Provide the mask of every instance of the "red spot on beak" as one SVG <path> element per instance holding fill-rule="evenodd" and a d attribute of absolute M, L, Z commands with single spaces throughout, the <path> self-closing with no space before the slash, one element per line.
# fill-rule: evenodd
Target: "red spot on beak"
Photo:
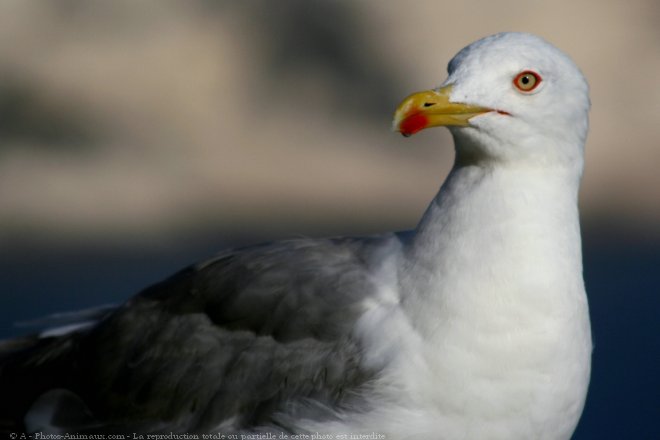
<path fill-rule="evenodd" d="M 403 136 L 409 136 L 418 132 L 426 127 L 428 123 L 428 118 L 420 113 L 416 113 L 407 117 L 400 123 L 399 130 Z"/>

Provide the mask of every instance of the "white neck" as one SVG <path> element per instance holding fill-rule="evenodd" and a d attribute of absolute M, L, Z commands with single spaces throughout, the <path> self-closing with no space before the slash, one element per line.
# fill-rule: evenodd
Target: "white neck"
<path fill-rule="evenodd" d="M 408 248 L 407 262 L 401 275 L 404 306 L 422 335 L 430 337 L 446 324 L 443 317 L 450 317 L 454 321 L 464 318 L 469 322 L 491 318 L 501 312 L 508 316 L 517 311 L 524 316 L 528 307 L 544 308 L 550 314 L 561 302 L 555 295 L 574 295 L 583 291 L 581 272 L 581 250 L 577 198 L 581 170 L 535 166 L 473 164 L 455 165 L 448 178 L 424 215 Z M 415 287 L 413 291 L 406 288 L 407 280 L 414 280 Z M 579 277 L 569 277 L 577 271 Z"/>
<path fill-rule="evenodd" d="M 501 163 L 496 166 L 457 165 L 426 212 L 407 248 L 399 278 L 400 298 L 406 321 L 420 342 L 407 356 L 404 363 L 409 372 L 406 383 L 419 406 L 437 408 L 437 426 L 427 428 L 430 432 L 447 431 L 448 438 L 521 439 L 525 438 L 562 439 L 570 437 L 583 407 L 589 376 L 591 345 L 588 311 L 582 278 L 581 250 L 577 203 L 580 172 L 534 166 L 508 167 Z"/>

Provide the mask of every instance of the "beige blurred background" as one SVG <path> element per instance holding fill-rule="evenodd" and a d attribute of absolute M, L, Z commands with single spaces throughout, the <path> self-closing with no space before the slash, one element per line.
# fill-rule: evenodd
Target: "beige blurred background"
<path fill-rule="evenodd" d="M 587 165 L 581 199 L 585 228 L 644 238 L 660 238 L 660 86 L 660 3 L 654 0 L 524 1 L 151 1 L 87 1 L 37 2 L 16 0 L 0 2 L 0 246 L 35 245 L 145 246 L 182 243 L 192 238 L 241 234 L 263 237 L 302 234 L 360 233 L 412 228 L 450 168 L 453 152 L 448 131 L 436 128 L 406 140 L 389 131 L 391 115 L 398 101 L 410 92 L 441 83 L 448 60 L 465 45 L 490 33 L 513 30 L 537 33 L 569 53 L 589 78 L 592 94 L 591 130 L 587 148 Z"/>

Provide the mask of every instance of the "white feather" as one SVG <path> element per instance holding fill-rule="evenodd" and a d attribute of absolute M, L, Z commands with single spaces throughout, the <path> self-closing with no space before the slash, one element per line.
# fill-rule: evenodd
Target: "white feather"
<path fill-rule="evenodd" d="M 390 438 L 465 439 L 567 439 L 572 435 L 584 405 L 590 372 L 591 338 L 587 303 L 582 276 L 581 247 L 577 202 L 589 105 L 587 84 L 569 57 L 537 37 L 525 34 L 500 34 L 477 42 L 460 52 L 450 65 L 450 75 L 445 84 L 454 84 L 452 100 L 506 110 L 511 116 L 489 113 L 472 119 L 470 128 L 452 128 L 457 150 L 457 163 L 420 223 L 413 238 L 400 256 L 397 282 L 398 304 L 387 303 L 368 309 L 355 330 L 368 349 L 364 359 L 369 365 L 385 369 L 371 399 L 376 409 L 364 415 L 347 415 L 344 430 L 367 431 L 376 426 Z M 544 87 L 535 96 L 521 96 L 510 84 L 517 71 L 532 68 L 543 73 Z M 469 150 L 470 159 L 480 158 L 474 165 L 461 160 Z M 312 427 L 337 430 L 337 424 Z"/>

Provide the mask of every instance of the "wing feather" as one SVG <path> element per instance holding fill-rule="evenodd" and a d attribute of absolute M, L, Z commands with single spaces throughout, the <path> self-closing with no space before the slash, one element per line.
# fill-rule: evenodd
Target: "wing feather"
<path fill-rule="evenodd" d="M 363 311 L 363 299 L 375 294 L 374 267 L 395 236 L 361 239 L 297 239 L 227 251 L 210 260 L 185 269 L 166 280 L 142 291 L 90 330 L 14 346 L 14 350 L 0 359 L 0 388 L 24 396 L 1 422 L 6 426 L 16 425 L 33 402 L 53 390 L 65 390 L 64 394 L 38 402 L 41 409 L 45 401 L 76 402 L 71 408 L 85 408 L 86 413 L 68 419 L 85 420 L 86 425 L 61 427 L 69 432 L 139 425 L 144 430 L 211 430 L 220 426 L 230 430 L 286 429 L 296 417 L 329 418 L 348 405 L 353 405 L 359 389 L 375 375 L 360 364 L 362 348 L 352 335 L 353 325 Z"/>

